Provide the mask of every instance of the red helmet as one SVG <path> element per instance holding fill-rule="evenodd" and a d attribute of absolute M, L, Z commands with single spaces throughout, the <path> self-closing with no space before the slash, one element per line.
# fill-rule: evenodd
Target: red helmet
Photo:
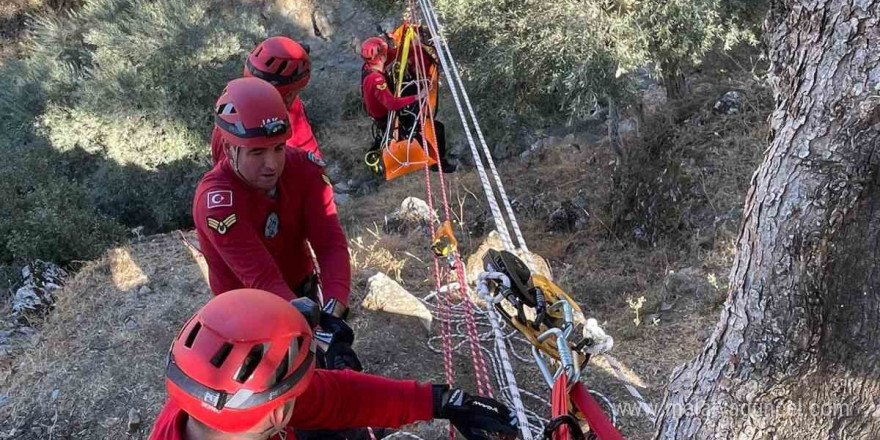
<path fill-rule="evenodd" d="M 261 147 L 285 142 L 292 135 L 286 106 L 280 94 L 271 84 L 256 78 L 239 78 L 229 82 L 215 105 L 215 125 L 220 131 L 222 140 L 226 143 L 241 147 Z"/>
<path fill-rule="evenodd" d="M 288 37 L 276 36 L 264 40 L 249 53 L 244 71 L 244 77 L 256 77 L 264 80 L 275 86 L 284 97 L 291 92 L 300 90 L 306 86 L 310 77 L 310 61 L 308 49 Z"/>
<path fill-rule="evenodd" d="M 387 43 L 381 37 L 371 37 L 364 41 L 361 46 L 361 55 L 366 62 L 373 62 L 380 56 L 387 55 L 388 49 Z"/>
<path fill-rule="evenodd" d="M 222 294 L 212 299 L 189 320 L 174 341 L 166 362 L 166 385 L 169 396 L 188 414 L 211 428 L 226 432 L 242 432 L 252 428 L 272 411 L 303 392 L 310 382 L 314 369 L 315 347 L 310 327 L 305 318 L 297 309 L 279 296 L 258 289 L 239 289 Z"/>

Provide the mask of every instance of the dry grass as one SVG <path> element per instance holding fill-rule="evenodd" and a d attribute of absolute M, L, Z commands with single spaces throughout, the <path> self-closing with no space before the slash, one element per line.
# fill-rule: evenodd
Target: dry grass
<path fill-rule="evenodd" d="M 686 162 L 683 170 L 700 183 L 682 202 L 694 205 L 693 231 L 687 231 L 685 243 L 640 246 L 631 238 L 612 234 L 604 209 L 612 191 L 613 155 L 606 146 L 575 139 L 580 148 L 549 148 L 540 159 L 525 163 L 513 159 L 498 166 L 508 192 L 513 197 L 529 248 L 549 260 L 555 279 L 581 303 L 587 315 L 597 317 L 616 340 L 614 355 L 621 361 L 652 403 L 659 404 L 671 369 L 696 355 L 716 319 L 733 251 L 743 196 L 763 145 L 766 96 L 745 93 L 745 114 L 720 117 L 699 109 L 702 123 L 681 127 L 679 148 Z M 0 375 L 10 402 L 0 408 L 0 438 L 144 438 L 164 398 L 162 383 L 163 358 L 174 333 L 189 314 L 210 297 L 198 260 L 178 235 L 170 234 L 108 252 L 102 259 L 88 264 L 63 288 L 55 314 L 44 324 L 38 342 L 0 364 Z M 442 381 L 442 359 L 424 345 L 428 335 L 417 319 L 362 310 L 358 304 L 365 294 L 366 279 L 377 271 L 386 272 L 415 294 L 423 295 L 434 288 L 428 237 L 418 232 L 401 235 L 383 233 L 383 219 L 407 196 L 424 197 L 423 176 L 419 173 L 380 185 L 378 194 L 357 198 L 339 209 L 349 239 L 353 268 L 352 293 L 352 323 L 358 336 L 356 347 L 369 371 L 392 376 Z M 449 197 L 463 255 L 475 249 L 492 226 L 477 177 L 472 170 L 448 176 Z M 589 217 L 586 227 L 574 232 L 554 232 L 548 226 L 549 215 L 556 206 L 577 197 L 584 198 Z M 329 151 L 346 162 L 346 167 L 358 168 L 367 128 L 365 124 L 353 124 L 329 137 L 337 141 Z M 619 406 L 633 403 L 619 382 L 598 362 L 587 378 L 589 385 L 610 397 Z M 669 272 L 688 267 L 707 280 L 703 288 L 688 294 L 668 291 L 663 284 Z M 621 428 L 628 439 L 648 438 L 653 427 L 645 418 L 631 415 L 621 419 Z M 659 322 L 635 326 L 626 298 L 645 296 L 640 316 L 659 315 Z M 517 377 L 526 388 L 547 393 L 533 368 L 517 362 Z M 132 435 L 125 433 L 125 417 L 130 407 L 140 410 L 146 426 Z M 468 357 L 463 353 L 455 357 L 460 385 L 473 389 Z M 417 428 L 428 438 L 442 438 L 446 433 L 441 426 Z M 705 245 L 704 234 L 713 236 L 710 247 Z M 663 303 L 672 304 L 671 310 L 659 312 Z M 153 292 L 138 293 L 147 284 Z"/>
<path fill-rule="evenodd" d="M 101 259 L 86 265 L 61 290 L 55 312 L 43 326 L 39 343 L 2 367 L 9 377 L 4 392 L 13 397 L 10 403 L 0 409 L 0 433 L 8 438 L 118 438 L 125 435 L 125 418 L 130 407 L 139 410 L 146 420 L 151 420 L 165 399 L 162 384 L 162 359 L 178 326 L 209 297 L 208 287 L 201 281 L 199 269 L 175 234 L 150 237 L 150 241 L 110 251 Z M 146 438 L 144 430 L 133 438 Z"/>

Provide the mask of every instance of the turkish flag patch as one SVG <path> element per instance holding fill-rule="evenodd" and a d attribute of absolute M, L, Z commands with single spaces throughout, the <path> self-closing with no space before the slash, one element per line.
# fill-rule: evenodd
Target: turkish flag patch
<path fill-rule="evenodd" d="M 209 191 L 207 194 L 207 208 L 210 209 L 221 207 L 233 207 L 233 195 L 231 190 L 218 190 L 216 191 Z"/>

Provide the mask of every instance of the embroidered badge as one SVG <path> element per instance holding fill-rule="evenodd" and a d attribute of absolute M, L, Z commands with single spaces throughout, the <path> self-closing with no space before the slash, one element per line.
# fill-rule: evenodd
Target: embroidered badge
<path fill-rule="evenodd" d="M 207 208 L 210 209 L 221 207 L 233 207 L 233 194 L 231 190 L 217 190 L 207 192 L 206 196 L 207 200 Z"/>
<path fill-rule="evenodd" d="M 326 163 L 323 159 L 312 152 L 309 152 L 308 155 L 309 160 L 321 167 L 326 167 Z"/>
<path fill-rule="evenodd" d="M 207 223 L 209 228 L 214 229 L 217 233 L 221 235 L 225 235 L 228 231 L 237 221 L 237 217 L 234 212 L 222 220 L 218 220 L 207 216 Z"/>
<path fill-rule="evenodd" d="M 272 211 L 269 215 L 266 222 L 264 230 L 264 234 L 266 238 L 272 238 L 276 236 L 279 230 L 279 219 L 276 213 Z"/>

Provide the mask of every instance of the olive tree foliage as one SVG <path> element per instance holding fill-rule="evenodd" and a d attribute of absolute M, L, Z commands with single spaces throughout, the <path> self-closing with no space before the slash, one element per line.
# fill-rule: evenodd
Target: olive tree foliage
<path fill-rule="evenodd" d="M 701 63 L 704 56 L 712 49 L 720 46 L 721 50 L 728 50 L 739 42 L 747 42 L 753 45 L 758 43 L 755 27 L 758 21 L 757 11 L 761 11 L 760 2 L 752 0 L 637 0 L 633 6 L 632 17 L 641 32 L 650 60 L 654 65 L 670 99 L 680 99 L 689 93 L 685 70 Z"/>
<path fill-rule="evenodd" d="M 537 0 L 499 0 L 486 2 L 469 0 L 437 0 L 437 6 L 443 15 L 447 35 L 456 53 L 462 54 L 467 62 L 465 71 L 478 93 L 507 98 L 494 100 L 489 107 L 501 116 L 565 114 L 570 117 L 583 118 L 589 115 L 597 102 L 609 99 L 626 100 L 633 90 L 630 73 L 645 62 L 646 54 L 640 45 L 638 31 L 627 17 L 626 9 L 614 2 L 567 0 L 550 2 Z"/>
<path fill-rule="evenodd" d="M 21 58 L 0 59 L 0 146 L 4 159 L 0 165 L 0 266 L 39 258 L 62 263 L 94 257 L 112 243 L 125 238 L 131 228 L 143 227 L 143 234 L 190 226 L 190 205 L 194 186 L 209 164 L 208 141 L 211 128 L 211 107 L 226 81 L 241 75 L 242 55 L 270 32 L 297 33 L 281 19 L 261 17 L 260 9 L 244 4 L 206 0 L 86 0 L 75 10 L 54 15 L 47 14 L 32 18 Z"/>
<path fill-rule="evenodd" d="M 757 43 L 756 31 L 763 0 L 443 0 L 437 0 L 436 4 L 444 19 L 447 37 L 466 62 L 466 72 L 478 91 L 492 97 L 505 96 L 509 99 L 496 99 L 490 107 L 502 116 L 526 115 L 533 120 L 537 115 L 559 114 L 571 118 L 586 118 L 597 101 L 625 104 L 633 97 L 633 73 L 643 67 L 651 71 L 666 85 L 670 98 L 682 97 L 688 93 L 684 74 L 714 48 L 729 49 L 739 42 Z"/>

